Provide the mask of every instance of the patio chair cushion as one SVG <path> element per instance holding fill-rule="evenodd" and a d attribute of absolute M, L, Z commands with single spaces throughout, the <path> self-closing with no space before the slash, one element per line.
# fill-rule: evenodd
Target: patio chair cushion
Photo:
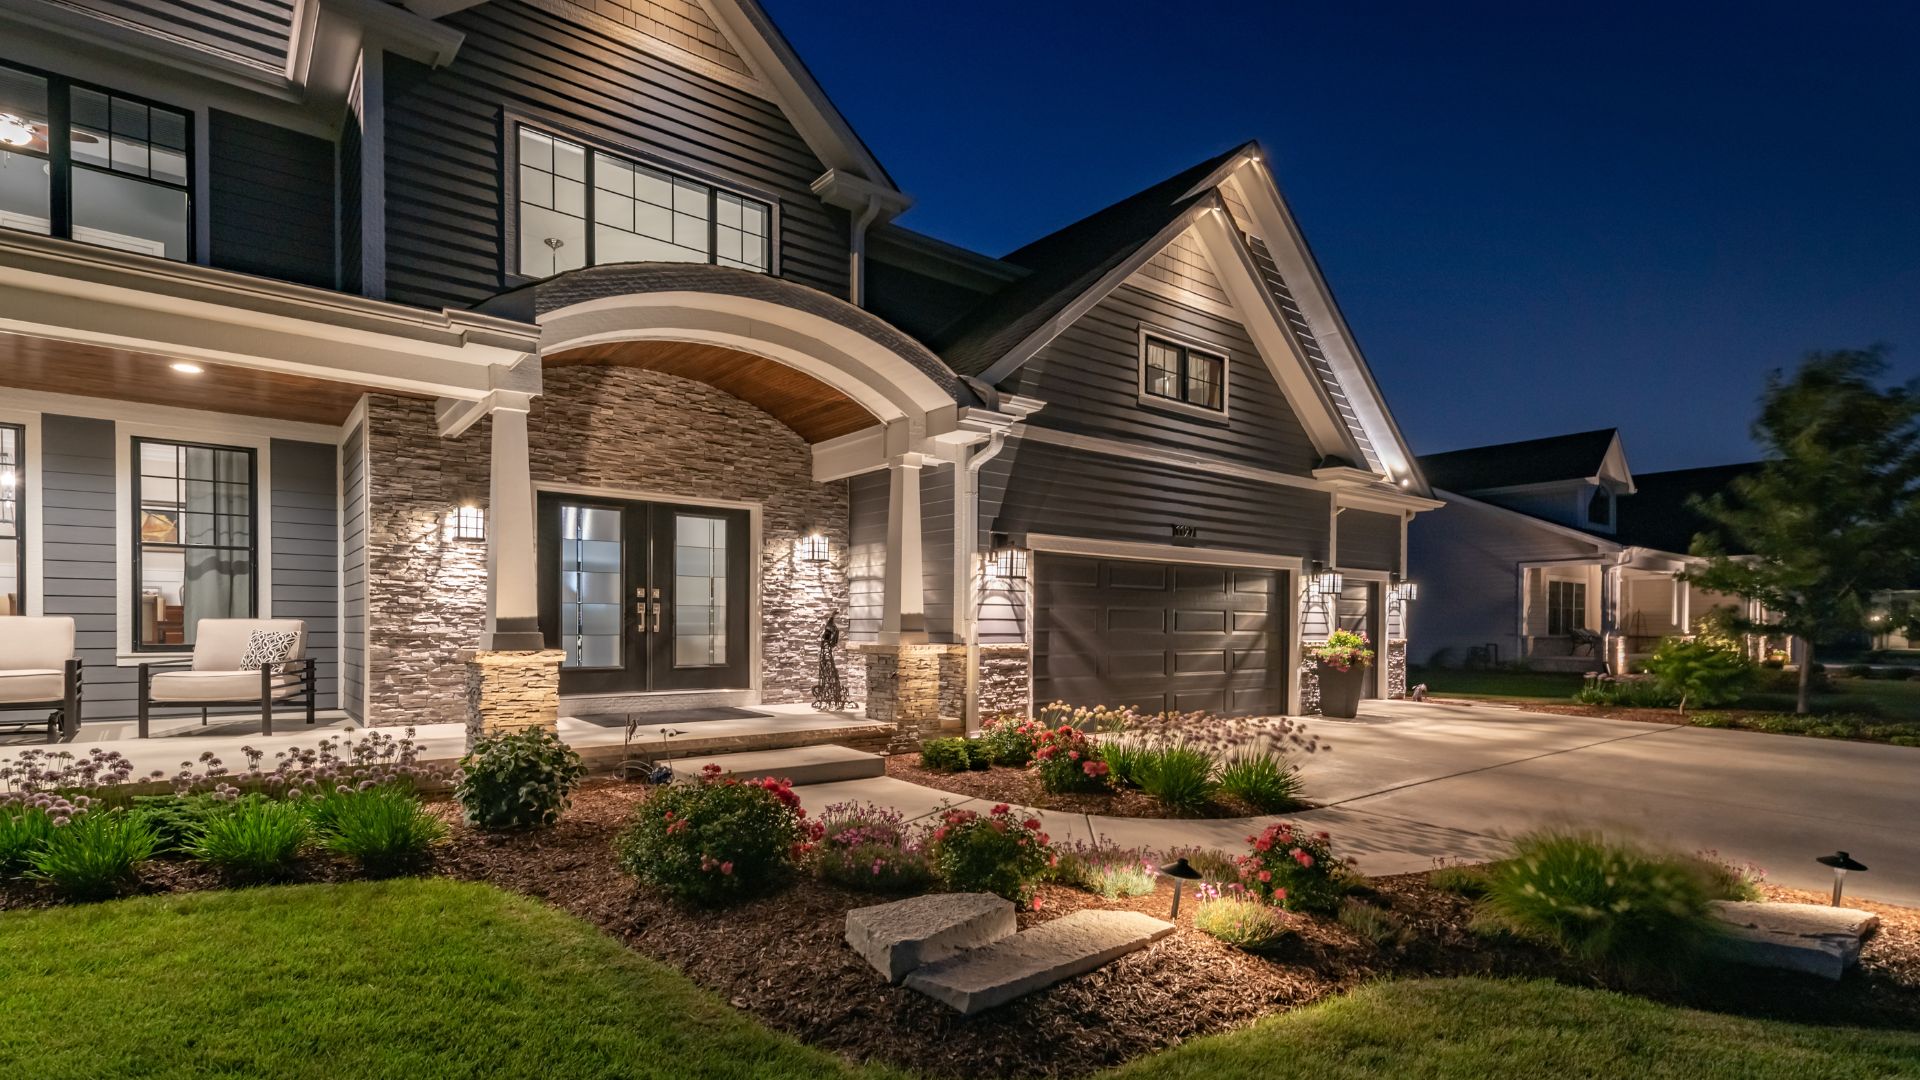
<path fill-rule="evenodd" d="M 151 677 L 150 700 L 157 702 L 219 702 L 228 703 L 259 702 L 261 697 L 261 677 L 258 671 L 205 671 L 196 669 L 158 672 Z M 300 677 L 294 674 L 276 675 L 272 697 L 279 700 L 301 692 Z"/>
<path fill-rule="evenodd" d="M 305 622 L 297 619 L 201 619 L 195 625 L 195 643 L 193 647 L 191 668 L 197 672 L 206 671 L 233 672 L 245 670 L 248 666 L 244 661 L 252 633 L 256 631 L 291 633 L 296 635 L 294 646 L 282 660 L 298 660 L 304 657 Z M 252 674 L 256 681 L 254 694 L 257 698 L 258 665 L 253 665 Z"/>
<path fill-rule="evenodd" d="M 60 670 L 75 654 L 75 622 L 71 616 L 0 616 L 0 670 Z"/>
<path fill-rule="evenodd" d="M 20 669 L 16 670 L 0 670 L 0 704 L 47 703 L 61 701 L 64 694 L 64 672 L 60 670 L 38 669 Z"/>

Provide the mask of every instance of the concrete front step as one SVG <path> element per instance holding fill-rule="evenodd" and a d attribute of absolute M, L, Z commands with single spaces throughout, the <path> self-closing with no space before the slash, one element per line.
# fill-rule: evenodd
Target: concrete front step
<path fill-rule="evenodd" d="M 672 763 L 677 772 L 686 772 L 681 759 L 694 758 L 710 759 L 718 756 L 828 745 L 857 750 L 882 750 L 897 728 L 894 724 L 860 720 L 839 720 L 821 723 L 776 722 L 703 721 L 679 725 L 684 734 L 663 741 L 656 728 L 642 727 L 630 750 L 616 741 L 608 743 L 572 743 L 590 769 L 607 770 L 630 756 Z"/>
<path fill-rule="evenodd" d="M 1137 912 L 1093 909 L 1083 909 L 986 945 L 918 969 L 907 976 L 904 984 L 969 1016 L 1101 967 L 1175 931 L 1174 925 Z"/>
<path fill-rule="evenodd" d="M 677 777 L 698 776 L 709 764 L 719 766 L 723 773 L 747 780 L 774 777 L 790 780 L 795 786 L 830 783 L 885 775 L 885 759 L 880 755 L 833 744 L 824 744 L 783 749 L 688 757 L 667 762 Z"/>
<path fill-rule="evenodd" d="M 1725 958 L 1747 964 L 1802 972 L 1838 980 L 1847 968 L 1857 963 L 1865 938 L 1878 928 L 1878 916 L 1869 911 L 1813 904 L 1741 902 L 1725 901 L 1712 905 L 1722 932 L 1715 949 Z"/>
<path fill-rule="evenodd" d="M 846 942 L 892 983 L 898 983 L 916 969 L 964 950 L 986 946 L 1014 934 L 1017 928 L 1013 903 L 990 893 L 951 893 L 928 895 L 851 910 L 846 917 Z"/>

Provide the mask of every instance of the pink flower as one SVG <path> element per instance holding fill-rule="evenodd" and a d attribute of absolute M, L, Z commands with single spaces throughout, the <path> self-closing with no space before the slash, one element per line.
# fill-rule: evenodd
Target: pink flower
<path fill-rule="evenodd" d="M 1315 861 L 1311 854 L 1301 849 L 1295 849 L 1290 853 L 1295 860 L 1304 868 L 1310 868 L 1314 865 Z"/>
<path fill-rule="evenodd" d="M 1038 830 L 1041 826 L 1041 822 L 1036 818 L 1029 818 L 1024 821 L 1023 825 L 1026 829 L 1033 830 Z"/>
<path fill-rule="evenodd" d="M 731 875 L 734 864 L 730 861 L 725 861 L 720 864 L 720 870 L 723 875 Z"/>
<path fill-rule="evenodd" d="M 1271 881 L 1272 875 L 1270 871 L 1266 870 L 1261 870 L 1258 875 L 1258 879 L 1263 883 Z"/>
<path fill-rule="evenodd" d="M 992 807 L 991 814 L 995 816 L 1003 816 L 1010 813 L 1010 804 L 1002 803 Z"/>

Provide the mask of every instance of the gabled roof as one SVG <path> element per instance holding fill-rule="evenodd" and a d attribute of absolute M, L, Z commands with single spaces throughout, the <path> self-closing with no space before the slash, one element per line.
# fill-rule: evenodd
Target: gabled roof
<path fill-rule="evenodd" d="M 1636 493 L 1617 499 L 1615 539 L 1624 544 L 1687 555 L 1695 533 L 1712 530 L 1709 521 L 1687 505 L 1695 494 L 1703 497 L 1728 490 L 1737 477 L 1754 474 L 1762 468 L 1762 463 L 1756 462 L 1638 474 L 1634 478 Z"/>
<path fill-rule="evenodd" d="M 1606 429 L 1484 446 L 1421 456 L 1417 462 L 1432 487 L 1463 493 L 1561 481 L 1589 479 L 1600 475 L 1619 435 L 1616 428 Z"/>
<path fill-rule="evenodd" d="M 1195 187 L 1246 149 L 1245 144 L 1192 167 L 1002 257 L 1000 261 L 1024 268 L 1029 275 L 998 292 L 944 330 L 933 344 L 950 366 L 961 375 L 979 376 L 1180 219 L 1212 197 L 1211 189 L 1195 192 Z"/>

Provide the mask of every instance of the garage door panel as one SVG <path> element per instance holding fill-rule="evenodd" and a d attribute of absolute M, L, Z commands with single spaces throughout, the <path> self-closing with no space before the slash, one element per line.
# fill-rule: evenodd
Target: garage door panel
<path fill-rule="evenodd" d="M 1034 560 L 1035 613 L 1032 664 L 1035 700 L 1134 707 L 1147 712 L 1202 710 L 1242 714 L 1279 712 L 1286 666 L 1278 658 L 1286 622 L 1274 616 L 1277 572 L 1196 564 L 1167 564 L 1042 554 Z"/>

